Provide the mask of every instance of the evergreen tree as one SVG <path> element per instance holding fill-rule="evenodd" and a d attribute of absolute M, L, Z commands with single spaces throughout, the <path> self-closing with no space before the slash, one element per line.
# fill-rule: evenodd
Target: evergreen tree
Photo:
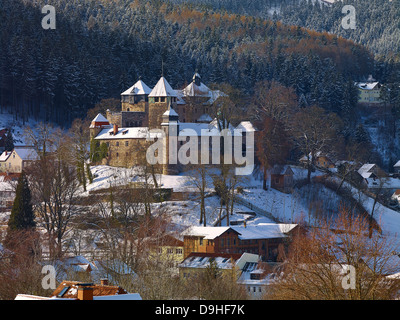
<path fill-rule="evenodd" d="M 31 202 L 31 192 L 29 186 L 28 181 L 24 172 L 22 172 L 17 184 L 16 193 L 15 199 L 12 208 L 10 218 L 8 224 L 8 230 L 10 231 L 27 230 L 36 227 L 35 218 Z"/>
<path fill-rule="evenodd" d="M 14 148 L 14 141 L 12 132 L 11 128 L 8 128 L 7 131 L 7 133 L 5 137 L 5 150 L 8 151 L 12 151 Z"/>

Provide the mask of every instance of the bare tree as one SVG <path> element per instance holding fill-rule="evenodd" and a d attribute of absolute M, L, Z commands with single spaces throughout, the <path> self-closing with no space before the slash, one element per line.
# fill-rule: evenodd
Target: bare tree
<path fill-rule="evenodd" d="M 312 228 L 306 233 L 300 233 L 294 238 L 289 250 L 288 256 L 284 263 L 283 268 L 276 278 L 275 282 L 270 287 L 266 299 L 294 299 L 298 300 L 309 299 L 327 300 L 358 299 L 393 299 L 399 291 L 399 281 L 387 277 L 398 272 L 399 262 L 396 243 L 388 237 L 383 236 L 376 232 L 369 238 L 369 220 L 359 215 L 355 216 L 350 214 L 347 209 L 342 208 L 339 216 L 331 221 L 327 221 L 319 227 Z"/>
<path fill-rule="evenodd" d="M 312 106 L 304 109 L 295 114 L 290 124 L 291 131 L 295 145 L 307 158 L 307 167 L 308 171 L 307 176 L 307 181 L 311 182 L 311 172 L 315 164 L 316 157 L 318 152 L 322 152 L 333 151 L 340 136 L 341 120 L 336 114 L 332 113 L 327 114 L 325 110 L 316 106 Z"/>

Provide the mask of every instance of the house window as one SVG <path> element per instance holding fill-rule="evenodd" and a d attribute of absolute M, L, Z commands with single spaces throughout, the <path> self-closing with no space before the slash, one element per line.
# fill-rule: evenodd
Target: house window
<path fill-rule="evenodd" d="M 181 248 L 177 249 L 176 250 L 176 254 L 183 254 L 183 249 L 179 249 Z"/>
<path fill-rule="evenodd" d="M 223 237 L 220 241 L 220 245 L 223 246 L 224 246 L 224 241 Z"/>
<path fill-rule="evenodd" d="M 160 100 L 160 102 L 165 102 L 165 97 L 161 97 Z"/>
<path fill-rule="evenodd" d="M 154 100 L 155 102 L 159 102 L 159 98 L 157 97 L 155 97 Z"/>
<path fill-rule="evenodd" d="M 129 142 L 127 141 L 125 141 L 125 146 L 128 146 L 129 144 Z"/>
<path fill-rule="evenodd" d="M 167 251 L 168 254 L 173 254 L 173 249 L 172 248 L 168 248 Z"/>
<path fill-rule="evenodd" d="M 119 157 L 119 153 L 117 151 L 116 156 L 117 157 Z"/>
<path fill-rule="evenodd" d="M 202 244 L 203 246 L 203 238 L 200 238 L 199 242 L 201 246 Z"/>
<path fill-rule="evenodd" d="M 119 146 L 119 142 L 116 142 L 116 146 L 118 147 Z"/>

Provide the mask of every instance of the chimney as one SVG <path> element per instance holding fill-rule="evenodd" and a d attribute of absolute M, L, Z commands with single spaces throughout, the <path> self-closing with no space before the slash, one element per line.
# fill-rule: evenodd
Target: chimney
<path fill-rule="evenodd" d="M 103 286 L 107 286 L 109 283 L 108 279 L 106 278 L 102 278 L 104 279 L 100 279 L 100 284 Z"/>
<path fill-rule="evenodd" d="M 113 133 L 115 136 L 118 132 L 118 126 L 119 125 L 115 124 L 113 126 Z"/>
<path fill-rule="evenodd" d="M 76 286 L 78 286 L 78 300 L 93 300 L 93 283 L 80 283 Z"/>
<path fill-rule="evenodd" d="M 244 228 L 245 226 L 245 229 L 247 224 L 245 219 L 243 222 Z"/>

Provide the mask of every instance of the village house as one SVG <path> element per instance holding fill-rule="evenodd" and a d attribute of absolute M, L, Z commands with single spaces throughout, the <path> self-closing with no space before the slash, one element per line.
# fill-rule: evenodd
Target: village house
<path fill-rule="evenodd" d="M 294 178 L 293 180 L 294 173 L 290 166 L 280 165 L 276 165 L 271 169 L 270 174 L 270 182 L 271 188 L 273 188 L 282 192 L 288 193 L 292 192 L 292 191 L 294 184 Z"/>
<path fill-rule="evenodd" d="M 366 105 L 376 105 L 382 103 L 382 101 L 380 97 L 381 84 L 377 81 L 370 75 L 366 82 L 359 82 L 355 83 L 356 87 L 357 87 L 359 92 L 358 103 Z"/>
<path fill-rule="evenodd" d="M 39 157 L 36 151 L 33 147 L 27 146 L 19 146 L 14 148 L 11 152 L 9 151 L 4 151 L 0 156 L 0 172 L 15 173 L 21 173 L 23 169 L 33 162 L 39 159 Z"/>
<path fill-rule="evenodd" d="M 399 174 L 400 174 L 400 160 L 393 166 L 394 168 L 394 173 Z"/>
<path fill-rule="evenodd" d="M 165 148 L 165 163 L 162 167 L 163 174 L 178 174 L 182 168 L 181 163 L 170 161 L 170 154 L 178 152 L 178 148 L 182 146 L 184 139 L 195 135 L 198 139 L 198 153 L 202 153 L 201 146 L 204 142 L 201 137 L 211 142 L 215 136 L 221 138 L 221 133 L 217 122 L 210 117 L 211 110 L 210 106 L 214 101 L 225 94 L 217 90 L 211 90 L 200 81 L 200 77 L 196 72 L 191 83 L 182 90 L 174 90 L 165 78 L 161 77 L 153 89 L 149 88 L 141 79 L 121 95 L 122 112 L 112 112 L 108 111 L 105 117 L 99 113 L 90 124 L 90 137 L 96 141 L 98 145 L 103 143 L 107 144 L 108 152 L 105 163 L 112 166 L 123 167 L 130 167 L 144 162 L 146 152 L 153 140 L 163 137 L 180 139 L 179 143 L 169 146 L 167 142 Z M 243 121 L 236 128 L 231 125 L 228 129 L 235 135 L 243 137 L 254 129 L 249 121 Z M 246 150 L 247 146 L 243 144 L 246 140 L 242 138 L 242 149 Z M 176 148 L 177 150 L 169 150 L 170 146 Z M 208 148 L 210 155 L 212 154 L 212 148 Z M 149 132 L 154 129 L 158 129 L 158 132 Z"/>
<path fill-rule="evenodd" d="M 262 223 L 257 225 L 245 226 L 211 227 L 191 227 L 185 230 L 182 234 L 184 238 L 184 256 L 185 258 L 193 252 L 206 253 L 236 253 L 240 254 L 245 253 L 251 253 L 259 255 L 262 261 L 277 261 L 281 249 L 285 250 L 287 242 L 298 227 L 296 224 L 286 224 Z"/>
<path fill-rule="evenodd" d="M 315 153 L 315 157 L 314 164 L 318 167 L 327 169 L 336 167 L 335 164 L 334 160 L 332 159 L 333 157 L 320 151 L 319 151 Z M 302 167 L 307 167 L 308 165 L 308 161 L 312 161 L 311 153 L 308 158 L 306 155 L 305 155 L 301 157 L 299 161 L 304 166 Z"/>
<path fill-rule="evenodd" d="M 246 262 L 243 268 L 240 276 L 237 283 L 245 288 L 248 294 L 250 299 L 262 299 L 264 295 L 268 292 L 268 287 L 274 280 L 276 273 L 279 268 L 280 264 L 257 261 L 258 262 Z"/>

